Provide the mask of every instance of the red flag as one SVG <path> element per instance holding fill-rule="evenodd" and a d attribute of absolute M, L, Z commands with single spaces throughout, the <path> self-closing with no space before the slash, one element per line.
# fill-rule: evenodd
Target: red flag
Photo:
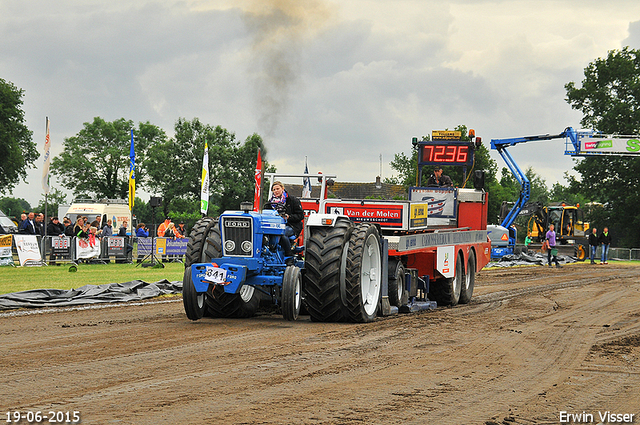
<path fill-rule="evenodd" d="M 255 170 L 255 181 L 254 202 L 254 206 L 253 211 L 260 212 L 261 193 L 262 177 L 262 163 L 261 152 L 262 151 L 258 150 L 258 154 L 257 163 Z"/>

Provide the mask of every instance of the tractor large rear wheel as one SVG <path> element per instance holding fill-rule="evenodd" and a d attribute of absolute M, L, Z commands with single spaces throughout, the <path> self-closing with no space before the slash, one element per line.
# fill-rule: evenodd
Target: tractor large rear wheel
<path fill-rule="evenodd" d="M 437 302 L 438 305 L 449 305 L 454 306 L 458 304 L 460 297 L 462 282 L 464 275 L 464 267 L 462 263 L 462 256 L 458 255 L 456 260 L 455 273 L 454 277 L 441 279 L 431 284 L 429 289 L 428 298 Z"/>
<path fill-rule="evenodd" d="M 380 243 L 380 238 L 376 227 L 368 223 L 360 223 L 353 231 L 349 240 L 346 270 L 346 302 L 350 321 L 358 322 L 369 322 L 375 320 L 379 305 L 381 290 L 382 266 Z"/>
<path fill-rule="evenodd" d="M 205 298 L 206 310 L 207 314 L 213 317 L 236 317 L 241 318 L 254 316 L 259 304 L 259 295 L 252 286 L 243 285 L 238 294 L 230 294 L 225 292 L 222 286 L 212 285 Z M 187 248 L 185 265 L 188 269 L 191 264 L 200 263 L 208 263 L 222 256 L 221 236 L 217 220 L 210 218 L 203 218 L 197 222 L 192 230 Z"/>
<path fill-rule="evenodd" d="M 339 216 L 334 227 L 315 227 L 306 229 L 309 233 L 305 255 L 305 264 L 304 285 L 305 299 L 308 312 L 313 321 L 335 322 L 344 320 L 346 314 L 341 296 L 340 283 L 341 267 L 344 247 L 350 236 L 353 226 L 350 220 Z"/>

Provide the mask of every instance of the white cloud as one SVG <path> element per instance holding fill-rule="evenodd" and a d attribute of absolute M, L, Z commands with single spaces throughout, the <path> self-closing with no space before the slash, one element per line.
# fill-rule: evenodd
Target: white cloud
<path fill-rule="evenodd" d="M 44 139 L 44 117 L 50 116 L 54 156 L 60 152 L 62 139 L 75 134 L 96 115 L 111 121 L 120 117 L 157 124 L 171 135 L 177 117 L 194 118 L 229 129 L 241 140 L 255 131 L 264 136 L 270 159 L 282 172 L 301 172 L 308 155 L 310 170 L 337 174 L 341 180 L 372 181 L 379 172 L 381 153 L 385 163 L 383 176 L 391 175 L 388 163 L 398 151 L 409 152 L 411 137 L 462 124 L 472 127 L 485 139 L 560 132 L 567 126 L 578 126 L 581 115 L 565 102 L 564 83 L 581 80 L 587 63 L 625 45 L 640 49 L 640 3 L 633 1 L 510 0 L 504 1 L 353 0 L 348 2 L 321 0 L 264 0 L 114 1 L 103 3 L 81 0 L 15 2 L 0 0 L 0 76 L 25 90 L 24 105 L 27 121 L 41 150 Z M 552 185 L 574 166 L 561 140 L 527 144 L 512 148 L 511 152 L 523 169 L 530 165 Z M 15 194 L 35 205 L 40 197 L 40 169 L 29 172 L 29 185 L 21 184 Z M 504 163 L 494 154 L 500 168 Z"/>

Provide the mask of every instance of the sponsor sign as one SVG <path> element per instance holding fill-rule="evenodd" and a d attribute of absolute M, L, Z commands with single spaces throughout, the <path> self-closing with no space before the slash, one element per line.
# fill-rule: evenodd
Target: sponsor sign
<path fill-rule="evenodd" d="M 164 240 L 164 247 L 166 254 L 171 255 L 176 255 L 180 256 L 186 254 L 186 250 L 189 238 L 168 239 L 164 238 L 154 238 L 154 245 L 157 245 L 158 239 L 159 240 Z M 151 242 L 153 238 L 138 238 L 137 240 L 138 246 L 137 244 L 138 255 L 149 255 L 152 251 Z M 157 252 L 157 246 L 156 247 L 156 254 Z"/>
<path fill-rule="evenodd" d="M 51 238 L 51 254 L 57 258 L 55 259 L 71 259 L 71 238 L 66 236 L 55 236 Z"/>
<path fill-rule="evenodd" d="M 583 151 L 588 153 L 599 152 L 611 154 L 622 154 L 626 155 L 631 154 L 640 154 L 640 140 L 636 138 L 624 139 L 626 138 L 608 138 L 590 137 L 592 138 L 587 138 L 582 141 L 582 147 Z"/>
<path fill-rule="evenodd" d="M 35 235 L 14 235 L 16 248 L 17 249 L 20 266 L 42 266 L 43 263 L 36 234 Z"/>
<path fill-rule="evenodd" d="M 443 247 L 437 247 L 437 254 L 436 269 L 446 278 L 450 278 L 454 277 L 455 273 L 455 246 L 447 246 Z"/>
<path fill-rule="evenodd" d="M 419 187 L 412 187 L 409 192 L 411 201 L 419 201 L 428 204 L 429 225 L 449 225 L 450 221 L 457 218 L 457 192 L 455 188 L 448 187 L 444 188 L 435 187 L 431 188 Z"/>
<path fill-rule="evenodd" d="M 430 247 L 437 247 L 449 245 L 456 245 L 478 243 L 486 242 L 487 238 L 487 230 L 479 230 L 477 231 L 443 232 L 418 234 L 401 236 L 398 242 L 397 252 L 401 252 Z"/>
<path fill-rule="evenodd" d="M 0 266 L 13 266 L 14 262 L 11 249 L 12 243 L 12 235 L 4 235 L 0 237 Z"/>
<path fill-rule="evenodd" d="M 421 227 L 427 227 L 428 203 L 411 203 L 410 206 L 410 228 Z"/>
<path fill-rule="evenodd" d="M 370 204 L 358 202 L 328 202 L 326 205 L 326 212 L 330 214 L 346 215 L 354 222 L 369 222 L 378 223 L 384 228 L 392 228 L 403 229 L 403 216 L 404 204 L 392 204 L 372 203 Z"/>
<path fill-rule="evenodd" d="M 99 257 L 100 253 L 100 241 L 96 238 L 94 242 L 92 242 L 88 239 L 84 238 L 76 238 L 76 259 L 87 259 Z"/>
<path fill-rule="evenodd" d="M 166 255 L 166 253 L 167 239 L 163 238 L 156 238 L 155 254 L 158 255 Z"/>
<path fill-rule="evenodd" d="M 461 136 L 461 131 L 432 131 L 432 140 L 460 140 Z"/>
<path fill-rule="evenodd" d="M 116 237 L 106 237 L 107 251 L 107 256 L 125 256 L 125 237 L 120 237 L 114 236 Z"/>

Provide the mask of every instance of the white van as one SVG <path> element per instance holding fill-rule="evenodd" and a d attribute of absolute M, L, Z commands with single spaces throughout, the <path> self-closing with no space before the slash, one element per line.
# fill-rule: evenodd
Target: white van
<path fill-rule="evenodd" d="M 127 200 L 113 199 L 103 199 L 98 201 L 92 200 L 75 200 L 69 207 L 65 216 L 69 218 L 74 225 L 78 216 L 86 216 L 89 223 L 93 222 L 97 216 L 101 216 L 101 227 L 104 227 L 108 219 L 112 219 L 113 234 L 117 235 L 120 227 L 126 220 L 127 224 L 127 234 L 130 235 L 132 234 L 133 225 Z"/>

